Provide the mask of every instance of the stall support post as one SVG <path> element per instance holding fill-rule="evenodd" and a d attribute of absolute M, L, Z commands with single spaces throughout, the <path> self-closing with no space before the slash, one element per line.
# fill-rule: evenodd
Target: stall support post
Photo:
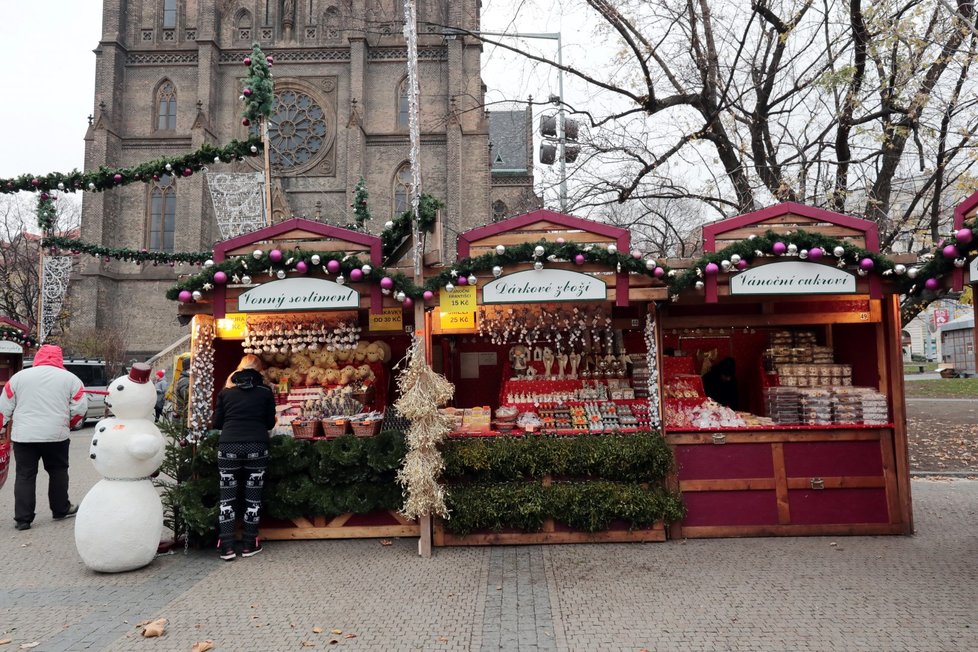
<path fill-rule="evenodd" d="M 416 337 L 422 338 L 423 353 L 427 362 L 430 364 L 430 353 L 428 344 L 431 340 L 430 323 L 426 318 L 424 304 L 421 300 L 414 302 L 414 332 Z M 432 519 L 430 514 L 425 514 L 419 519 L 420 533 L 418 547 L 419 556 L 429 559 L 432 555 Z M 419 286 L 423 284 L 423 275 L 420 265 L 415 265 L 414 283 Z M 414 238 L 414 247 L 422 246 L 418 238 Z"/>

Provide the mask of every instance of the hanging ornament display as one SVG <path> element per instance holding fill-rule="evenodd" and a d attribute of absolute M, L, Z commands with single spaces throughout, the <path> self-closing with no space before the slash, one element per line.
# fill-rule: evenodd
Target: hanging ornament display
<path fill-rule="evenodd" d="M 38 337 L 39 342 L 43 344 L 61 316 L 61 312 L 64 299 L 70 280 L 72 268 L 72 258 L 68 256 L 47 256 L 43 260 L 42 297 L 42 312 Z"/>
<path fill-rule="evenodd" d="M 656 320 L 654 314 L 650 313 L 646 317 L 644 335 L 646 346 L 646 361 L 648 369 L 648 395 L 650 426 L 654 429 L 658 429 L 661 425 L 660 416 L 658 350 L 656 327 Z"/>
<path fill-rule="evenodd" d="M 190 439 L 194 442 L 198 441 L 209 432 L 212 418 L 212 401 L 214 393 L 214 340 L 215 336 L 214 321 L 210 316 L 197 315 L 192 322 L 191 345 L 191 362 L 190 369 L 188 426 L 191 434 Z"/>
<path fill-rule="evenodd" d="M 341 318 L 330 321 L 315 320 L 304 317 L 248 317 L 243 345 L 243 352 L 258 354 L 324 349 L 331 352 L 356 349 L 362 330 L 355 318 Z"/>

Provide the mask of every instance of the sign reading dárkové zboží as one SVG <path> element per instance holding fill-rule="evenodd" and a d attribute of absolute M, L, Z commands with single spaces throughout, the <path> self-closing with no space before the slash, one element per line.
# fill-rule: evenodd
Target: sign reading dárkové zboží
<path fill-rule="evenodd" d="M 358 291 L 330 280 L 302 277 L 269 282 L 246 291 L 238 297 L 238 310 L 242 312 L 283 311 L 295 311 L 360 308 L 360 296 Z"/>
<path fill-rule="evenodd" d="M 601 279 L 581 273 L 560 269 L 545 268 L 541 270 L 527 270 L 506 275 L 488 283 L 482 289 L 482 304 L 516 303 L 523 302 L 550 302 L 596 300 L 605 300 L 607 296 L 607 287 Z"/>
<path fill-rule="evenodd" d="M 767 264 L 748 269 L 730 277 L 730 295 L 790 294 L 843 294 L 856 292 L 856 279 L 854 275 L 842 269 L 817 263 L 797 261 L 786 261 Z"/>

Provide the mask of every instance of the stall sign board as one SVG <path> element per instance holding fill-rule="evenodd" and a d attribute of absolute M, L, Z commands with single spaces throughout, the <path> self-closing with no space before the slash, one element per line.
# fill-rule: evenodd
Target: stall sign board
<path fill-rule="evenodd" d="M 442 288 L 439 293 L 439 303 L 441 311 L 446 312 L 470 312 L 475 310 L 477 306 L 476 299 L 476 287 L 471 285 L 466 286 L 456 286 L 451 293 Z"/>
<path fill-rule="evenodd" d="M 403 327 L 403 309 L 400 307 L 387 307 L 379 314 L 370 313 L 369 318 L 368 327 L 370 331 L 400 331 Z"/>
<path fill-rule="evenodd" d="M 23 347 L 15 342 L 4 340 L 0 340 L 0 353 L 8 353 L 23 354 Z"/>
<path fill-rule="evenodd" d="M 539 270 L 530 270 L 512 273 L 501 277 L 486 284 L 482 289 L 483 304 L 523 303 L 530 302 L 565 302 L 607 299 L 607 286 L 601 279 L 578 272 L 553 268 L 546 268 Z"/>
<path fill-rule="evenodd" d="M 315 310 L 323 310 L 360 308 L 360 295 L 358 291 L 330 280 L 303 277 L 291 278 L 269 282 L 246 291 L 238 297 L 238 309 L 243 312 L 293 312 Z"/>
<path fill-rule="evenodd" d="M 475 312 L 440 312 L 440 319 L 441 329 L 444 331 L 475 330 Z"/>
<path fill-rule="evenodd" d="M 216 337 L 223 339 L 243 339 L 245 335 L 247 324 L 245 313 L 227 313 L 224 318 L 217 319 L 215 323 L 216 329 Z"/>
<path fill-rule="evenodd" d="M 748 269 L 730 278 L 730 295 L 775 295 L 832 294 L 856 293 L 856 279 L 854 275 L 844 270 L 822 264 L 797 261 L 771 263 Z"/>
<path fill-rule="evenodd" d="M 969 277 L 971 283 L 978 283 L 978 257 L 971 259 L 969 267 Z"/>

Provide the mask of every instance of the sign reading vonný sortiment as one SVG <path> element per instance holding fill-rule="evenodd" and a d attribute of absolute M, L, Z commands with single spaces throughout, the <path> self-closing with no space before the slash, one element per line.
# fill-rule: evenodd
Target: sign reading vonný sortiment
<path fill-rule="evenodd" d="M 794 294 L 843 294 L 856 292 L 856 279 L 854 275 L 842 269 L 822 264 L 797 261 L 785 261 L 763 265 L 745 270 L 731 277 L 730 282 L 730 294 L 735 295 Z"/>
<path fill-rule="evenodd" d="M 486 284 L 482 289 L 483 303 L 488 304 L 532 302 L 550 302 L 596 300 L 604 300 L 608 297 L 605 283 L 598 278 L 577 272 L 559 269 L 545 269 L 539 270 L 529 270 L 506 275 Z"/>
<path fill-rule="evenodd" d="M 238 310 L 242 312 L 285 311 L 298 311 L 359 308 L 360 296 L 358 291 L 330 280 L 304 277 L 273 281 L 248 290 L 238 297 Z"/>

